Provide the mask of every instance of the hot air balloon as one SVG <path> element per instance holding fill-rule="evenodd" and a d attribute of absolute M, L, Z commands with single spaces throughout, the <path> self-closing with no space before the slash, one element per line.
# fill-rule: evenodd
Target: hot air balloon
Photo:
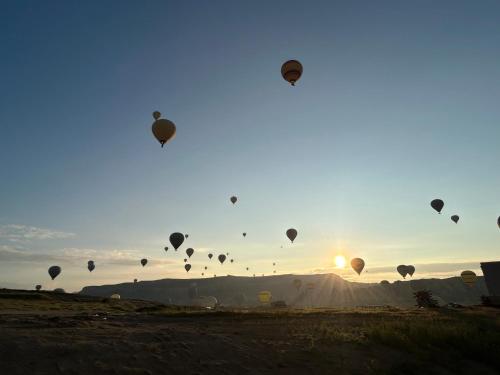
<path fill-rule="evenodd" d="M 134 282 L 135 283 L 139 282 L 138 281 L 135 277 Z"/>
<path fill-rule="evenodd" d="M 379 283 L 382 285 L 389 285 L 390 284 L 389 281 L 385 280 L 383 280 Z"/>
<path fill-rule="evenodd" d="M 209 259 L 212 259 L 213 255 L 212 253 L 209 253 L 208 256 Z"/>
<path fill-rule="evenodd" d="M 112 299 L 121 299 L 121 296 L 119 294 L 115 293 L 116 294 L 113 294 L 109 297 Z"/>
<path fill-rule="evenodd" d="M 229 252 L 228 253 L 227 251 L 226 256 L 229 256 Z"/>
<path fill-rule="evenodd" d="M 472 287 L 476 282 L 477 278 L 476 274 L 472 271 L 468 270 L 461 272 L 461 276 L 462 280 L 467 286 Z"/>
<path fill-rule="evenodd" d="M 206 266 L 203 268 L 206 270 L 209 268 Z"/>
<path fill-rule="evenodd" d="M 271 292 L 267 291 L 262 291 L 258 293 L 258 298 L 261 303 L 266 304 L 270 302 L 272 298 L 272 296 Z"/>
<path fill-rule="evenodd" d="M 219 262 L 222 264 L 223 264 L 226 259 L 226 256 L 224 254 L 220 254 L 218 257 Z"/>
<path fill-rule="evenodd" d="M 294 279 L 293 282 L 294 287 L 298 290 L 301 288 L 302 282 L 300 279 Z"/>
<path fill-rule="evenodd" d="M 189 272 L 190 268 L 191 270 L 191 265 L 190 264 L 186 264 L 184 267 L 187 272 Z"/>
<path fill-rule="evenodd" d="M 273 270 L 273 273 L 276 273 L 276 270 Z"/>
<path fill-rule="evenodd" d="M 246 267 L 246 271 L 249 271 L 249 267 Z"/>
<path fill-rule="evenodd" d="M 178 232 L 174 232 L 176 233 L 172 233 L 169 238 L 171 244 L 174 248 L 176 250 L 181 246 L 185 239 L 183 234 Z"/>
<path fill-rule="evenodd" d="M 286 235 L 290 240 L 293 244 L 293 242 L 297 236 L 297 230 L 291 228 L 286 231 Z"/>
<path fill-rule="evenodd" d="M 187 259 L 185 257 L 184 260 L 185 264 L 187 261 Z"/>
<path fill-rule="evenodd" d="M 168 251 L 168 247 L 164 247 L 164 251 Z"/>
<path fill-rule="evenodd" d="M 89 261 L 88 265 L 88 269 L 91 273 L 95 268 L 95 264 L 94 263 L 90 263 Z"/>
<path fill-rule="evenodd" d="M 430 204 L 432 208 L 436 210 L 439 213 L 441 213 L 441 211 L 444 206 L 444 202 L 440 199 L 433 199 Z"/>
<path fill-rule="evenodd" d="M 230 262 L 233 263 L 234 261 L 234 259 L 231 259 Z"/>
<path fill-rule="evenodd" d="M 42 287 L 39 283 L 38 285 L 35 286 L 36 291 L 40 291 Z"/>
<path fill-rule="evenodd" d="M 204 276 L 204 273 L 201 273 L 202 276 Z"/>
<path fill-rule="evenodd" d="M 52 280 L 54 280 L 61 272 L 61 268 L 58 266 L 51 266 L 48 270 L 48 272 Z"/>
<path fill-rule="evenodd" d="M 360 275 L 365 265 L 365 263 L 363 259 L 359 258 L 353 258 L 351 261 L 351 267 Z"/>
<path fill-rule="evenodd" d="M 176 128 L 175 124 L 171 121 L 166 119 L 160 119 L 162 113 L 156 111 L 152 114 L 155 120 L 152 126 L 152 131 L 157 140 L 160 142 L 162 149 L 164 144 L 175 137 L 176 132 Z"/>
<path fill-rule="evenodd" d="M 244 232 L 242 233 L 243 237 L 246 237 L 246 232 Z"/>
<path fill-rule="evenodd" d="M 277 263 L 273 262 L 273 266 L 275 266 L 275 264 Z"/>
<path fill-rule="evenodd" d="M 410 276 L 412 277 L 415 271 L 415 267 L 412 265 L 408 265 L 407 267 L 407 271 Z"/>
<path fill-rule="evenodd" d="M 56 293 L 66 293 L 64 289 L 62 288 L 55 288 L 54 291 Z"/>
<path fill-rule="evenodd" d="M 408 269 L 406 265 L 398 265 L 397 267 L 397 271 L 404 279 L 408 273 Z"/>
<path fill-rule="evenodd" d="M 300 62 L 296 60 L 289 60 L 284 63 L 281 68 L 281 74 L 283 78 L 287 81 L 293 86 L 295 86 L 295 84 L 300 78 L 302 74 L 303 70 L 303 68 Z"/>
<path fill-rule="evenodd" d="M 230 201 L 231 201 L 233 205 L 237 202 L 237 198 L 236 196 L 232 196 L 231 198 L 230 196 Z"/>
<path fill-rule="evenodd" d="M 189 234 L 185 234 L 185 235 L 186 240 L 189 236 Z"/>
<path fill-rule="evenodd" d="M 148 260 L 144 258 L 143 257 L 140 262 L 143 267 L 147 264 Z"/>
<path fill-rule="evenodd" d="M 194 251 L 195 250 L 191 248 L 187 248 L 189 249 L 186 249 L 186 254 L 187 254 L 189 258 L 193 255 Z"/>
<path fill-rule="evenodd" d="M 459 219 L 459 216 L 457 215 L 453 215 L 450 217 L 452 218 L 450 219 L 456 223 L 458 223 Z"/>
<path fill-rule="evenodd" d="M 497 220 L 497 224 L 500 229 L 500 215 Z"/>

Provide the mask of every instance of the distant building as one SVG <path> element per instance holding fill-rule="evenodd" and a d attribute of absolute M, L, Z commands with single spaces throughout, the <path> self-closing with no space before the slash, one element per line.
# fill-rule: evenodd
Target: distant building
<path fill-rule="evenodd" d="M 500 297 L 500 261 L 493 262 L 485 262 L 481 263 L 481 267 L 486 285 L 489 292 L 490 296 L 496 296 Z"/>

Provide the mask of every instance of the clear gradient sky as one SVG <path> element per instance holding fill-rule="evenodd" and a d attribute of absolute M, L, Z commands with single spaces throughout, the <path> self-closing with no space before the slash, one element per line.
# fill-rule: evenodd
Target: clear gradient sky
<path fill-rule="evenodd" d="M 465 268 L 479 269 L 479 261 L 500 259 L 500 231 L 495 222 L 500 213 L 500 2 L 447 1 L 295 1 L 3 1 L 0 13 L 0 287 L 31 287 L 35 284 L 77 290 L 86 285 L 174 277 L 199 277 L 208 251 L 229 253 L 237 262 L 220 267 L 210 263 L 208 274 L 247 274 L 245 266 L 258 274 L 271 274 L 275 261 L 277 273 L 337 272 L 353 281 L 397 280 L 397 264 L 416 264 L 416 277 L 444 277 L 458 274 Z M 150 133 L 154 109 L 177 124 L 177 137 L 163 149 Z M 189 233 L 188 245 L 196 250 L 189 275 L 183 270 L 183 253 L 164 252 L 171 231 Z M 295 88 L 290 86 L 280 76 L 281 63 L 292 58 L 302 61 L 305 73 Z M 350 270 L 334 270 L 333 259 L 335 255 L 364 258 L 368 272 L 359 277 Z M 52 283 L 45 270 L 52 264 L 62 265 L 63 273 Z M 428 204 L 435 197 L 446 201 L 442 216 L 435 213 Z M 291 245 L 283 233 L 292 226 L 300 232 L 295 244 Z M 96 270 L 90 275 L 86 268 L 88 258 L 96 261 Z M 138 264 L 142 256 L 151 260 L 144 269 Z M 228 199 L 233 194 L 240 198 L 234 208 Z M 461 215 L 457 226 L 448 218 L 453 214 Z"/>

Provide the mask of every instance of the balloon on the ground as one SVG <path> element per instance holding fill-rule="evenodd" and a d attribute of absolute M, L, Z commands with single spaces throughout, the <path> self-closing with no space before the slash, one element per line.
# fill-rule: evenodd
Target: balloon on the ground
<path fill-rule="evenodd" d="M 453 215 L 450 217 L 452 218 L 450 219 L 456 223 L 458 223 L 459 219 L 459 216 L 457 215 Z"/>
<path fill-rule="evenodd" d="M 303 70 L 302 64 L 299 61 L 295 60 L 291 60 L 284 62 L 281 68 L 281 74 L 283 78 L 293 86 L 295 86 L 295 84 L 300 78 L 302 74 Z"/>
<path fill-rule="evenodd" d="M 441 213 L 441 211 L 444 206 L 444 202 L 440 199 L 433 199 L 430 204 L 432 208 L 438 212 L 439 213 Z"/>
<path fill-rule="evenodd" d="M 365 265 L 365 263 L 363 259 L 359 258 L 353 258 L 351 261 L 351 266 L 355 272 L 356 272 L 359 276 L 362 271 Z"/>
<path fill-rule="evenodd" d="M 134 283 L 137 283 L 138 281 L 139 280 L 135 278 L 134 281 Z"/>
<path fill-rule="evenodd" d="M 142 258 L 140 262 L 143 267 L 147 264 L 148 260 L 146 258 Z"/>
<path fill-rule="evenodd" d="M 398 273 L 404 278 L 406 277 L 409 272 L 408 267 L 405 265 L 398 265 L 397 268 L 396 267 Z"/>
<path fill-rule="evenodd" d="M 186 264 L 184 267 L 187 272 L 189 272 L 190 268 L 191 270 L 191 265 L 190 264 Z"/>
<path fill-rule="evenodd" d="M 121 299 L 121 296 L 119 294 L 115 293 L 116 294 L 113 294 L 109 297 L 112 299 Z"/>
<path fill-rule="evenodd" d="M 178 232 L 177 232 L 170 234 L 169 240 L 171 244 L 174 248 L 176 250 L 181 246 L 185 239 L 183 234 Z"/>
<path fill-rule="evenodd" d="M 166 119 L 160 119 L 162 113 L 156 111 L 152 114 L 155 120 L 152 126 L 152 131 L 157 140 L 160 142 L 162 149 L 164 144 L 175 137 L 176 132 L 176 128 L 175 124 L 171 121 Z"/>
<path fill-rule="evenodd" d="M 52 280 L 54 280 L 61 272 L 61 267 L 57 266 L 51 266 L 50 268 L 49 266 L 48 272 Z"/>
<path fill-rule="evenodd" d="M 189 249 L 186 249 L 186 254 L 189 256 L 187 257 L 191 257 L 193 255 L 194 251 L 195 250 L 191 248 L 187 248 Z"/>
<path fill-rule="evenodd" d="M 286 235 L 290 240 L 293 244 L 293 242 L 297 236 L 297 234 L 298 234 L 296 229 L 291 228 L 286 231 Z"/>
<path fill-rule="evenodd" d="M 66 293 L 64 289 L 62 288 L 55 288 L 54 291 L 56 293 Z"/>
<path fill-rule="evenodd" d="M 461 277 L 463 282 L 468 286 L 472 286 L 476 283 L 477 279 L 477 278 L 476 274 L 472 271 L 468 270 L 461 272 Z"/>
<path fill-rule="evenodd" d="M 270 291 L 262 291 L 258 293 L 258 298 L 261 303 L 268 303 L 271 301 L 272 297 L 272 295 Z"/>
<path fill-rule="evenodd" d="M 223 264 L 226 259 L 226 255 L 222 254 L 221 253 L 218 257 L 219 262 L 222 264 Z"/>
<path fill-rule="evenodd" d="M 235 196 L 231 196 L 230 199 L 230 200 L 234 206 L 235 202 L 236 203 L 238 198 Z"/>
<path fill-rule="evenodd" d="M 379 283 L 382 285 L 389 285 L 390 284 L 389 281 L 385 280 L 383 280 Z"/>

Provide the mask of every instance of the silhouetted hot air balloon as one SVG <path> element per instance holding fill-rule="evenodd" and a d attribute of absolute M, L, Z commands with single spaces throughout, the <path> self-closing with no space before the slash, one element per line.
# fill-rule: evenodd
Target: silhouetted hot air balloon
<path fill-rule="evenodd" d="M 186 239 L 189 237 L 189 234 L 186 234 L 184 235 Z"/>
<path fill-rule="evenodd" d="M 152 114 L 155 120 L 152 126 L 152 131 L 154 135 L 161 145 L 162 148 L 165 143 L 174 138 L 176 133 L 176 128 L 175 124 L 171 121 L 166 119 L 160 119 L 162 113 L 156 111 Z"/>
<path fill-rule="evenodd" d="M 229 256 L 229 252 L 228 253 L 227 251 L 226 256 Z"/>
<path fill-rule="evenodd" d="M 134 283 L 137 283 L 138 281 L 138 279 L 136 277 L 134 280 Z"/>
<path fill-rule="evenodd" d="M 88 265 L 88 269 L 91 273 L 95 268 L 95 264 L 94 263 L 90 263 L 89 261 Z"/>
<path fill-rule="evenodd" d="M 294 279 L 293 282 L 294 287 L 298 290 L 301 288 L 302 282 L 300 279 Z"/>
<path fill-rule="evenodd" d="M 181 246 L 185 239 L 183 234 L 178 232 L 174 232 L 176 233 L 172 233 L 169 238 L 171 244 L 177 252 L 177 249 Z"/>
<path fill-rule="evenodd" d="M 273 270 L 273 273 L 276 273 L 276 270 Z"/>
<path fill-rule="evenodd" d="M 164 250 L 167 251 L 168 251 L 168 247 L 164 247 Z"/>
<path fill-rule="evenodd" d="M 363 259 L 359 258 L 353 258 L 351 261 L 351 267 L 360 275 L 365 265 L 365 263 Z"/>
<path fill-rule="evenodd" d="M 187 261 L 187 259 L 185 257 L 184 260 L 185 264 Z"/>
<path fill-rule="evenodd" d="M 206 270 L 209 268 L 206 266 L 203 268 Z"/>
<path fill-rule="evenodd" d="M 468 286 L 470 287 L 474 285 L 476 282 L 477 278 L 476 274 L 472 271 L 468 270 L 461 272 L 461 277 L 463 282 Z"/>
<path fill-rule="evenodd" d="M 302 74 L 303 70 L 303 68 L 300 62 L 296 60 L 289 60 L 284 63 L 281 68 L 281 73 L 283 78 L 287 81 L 293 86 L 295 86 L 295 84 L 300 78 Z"/>
<path fill-rule="evenodd" d="M 286 235 L 290 240 L 293 244 L 293 242 L 297 236 L 297 230 L 292 228 L 291 228 L 286 231 Z"/>
<path fill-rule="evenodd" d="M 457 215 L 453 215 L 450 217 L 452 218 L 450 219 L 456 223 L 458 223 L 459 219 L 459 216 Z"/>
<path fill-rule="evenodd" d="M 412 277 L 415 271 L 415 267 L 412 265 L 408 265 L 407 267 L 407 271 L 410 276 Z"/>
<path fill-rule="evenodd" d="M 146 258 L 142 258 L 140 262 L 143 267 L 147 264 L 148 260 Z"/>
<path fill-rule="evenodd" d="M 234 259 L 231 259 L 230 262 L 233 263 L 234 261 Z"/>
<path fill-rule="evenodd" d="M 40 284 L 37 284 L 35 287 L 36 291 L 40 291 L 42 287 Z"/>
<path fill-rule="evenodd" d="M 190 268 L 191 270 L 191 265 L 190 264 L 186 264 L 184 267 L 187 272 L 189 272 Z"/>
<path fill-rule="evenodd" d="M 441 211 L 444 206 L 444 202 L 440 199 L 433 199 L 430 204 L 432 208 L 436 210 L 439 213 L 441 213 Z"/>
<path fill-rule="evenodd" d="M 243 237 L 246 237 L 246 232 L 244 232 L 242 233 Z"/>
<path fill-rule="evenodd" d="M 497 224 L 500 229 L 500 215 L 497 220 Z"/>
<path fill-rule="evenodd" d="M 61 267 L 57 266 L 51 266 L 48 270 L 48 272 L 52 280 L 54 280 L 61 272 Z"/>
<path fill-rule="evenodd" d="M 191 248 L 187 248 L 189 249 L 186 249 L 186 254 L 189 256 L 187 257 L 191 257 L 193 255 L 194 251 L 195 250 Z"/>
<path fill-rule="evenodd" d="M 209 253 L 208 256 L 209 259 L 212 259 L 213 255 L 212 253 Z"/>
<path fill-rule="evenodd" d="M 202 276 L 204 276 L 204 273 L 201 273 Z"/>
<path fill-rule="evenodd" d="M 385 280 L 383 280 L 379 283 L 382 285 L 389 285 L 390 284 L 389 281 Z"/>
<path fill-rule="evenodd" d="M 224 254 L 220 254 L 218 257 L 219 262 L 222 264 L 223 264 L 226 259 L 226 256 Z"/>
<path fill-rule="evenodd" d="M 398 265 L 397 267 L 397 271 L 404 279 L 408 273 L 408 269 L 406 265 Z"/>
<path fill-rule="evenodd" d="M 277 265 L 275 264 L 277 263 L 273 262 L 273 266 Z"/>
<path fill-rule="evenodd" d="M 237 202 L 237 198 L 236 196 L 232 196 L 231 198 L 230 196 L 230 201 L 231 201 L 233 205 Z"/>
<path fill-rule="evenodd" d="M 110 299 L 115 299 L 113 300 L 120 299 L 121 299 L 121 296 L 119 294 L 115 293 L 116 294 L 112 294 L 110 297 Z"/>
<path fill-rule="evenodd" d="M 249 267 L 246 267 L 246 271 L 249 271 Z"/>

